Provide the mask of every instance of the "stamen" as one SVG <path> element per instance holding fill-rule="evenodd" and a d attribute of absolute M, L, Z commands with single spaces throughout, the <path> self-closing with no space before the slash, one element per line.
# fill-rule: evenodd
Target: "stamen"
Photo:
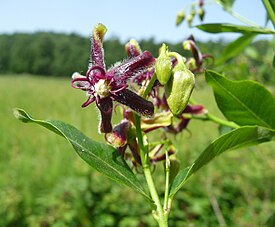
<path fill-rule="evenodd" d="M 110 92 L 112 88 L 111 87 L 106 80 L 102 79 L 100 79 L 96 84 L 95 82 L 94 89 L 95 93 L 100 96 L 100 98 L 108 97 Z"/>

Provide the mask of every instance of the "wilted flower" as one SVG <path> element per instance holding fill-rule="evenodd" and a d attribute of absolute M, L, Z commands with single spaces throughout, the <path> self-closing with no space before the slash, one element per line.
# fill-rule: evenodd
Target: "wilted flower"
<path fill-rule="evenodd" d="M 140 54 L 112 67 L 108 70 L 106 70 L 102 45 L 103 38 L 107 30 L 105 26 L 101 24 L 95 26 L 91 40 L 91 59 L 86 76 L 83 76 L 78 73 L 73 73 L 72 86 L 87 92 L 88 97 L 87 101 L 83 103 L 82 107 L 86 107 L 91 103 L 95 101 L 98 108 L 101 114 L 101 119 L 99 131 L 103 133 L 107 133 L 112 131 L 111 119 L 113 107 L 113 101 L 116 101 L 129 107 L 140 114 L 145 116 L 149 116 L 153 115 L 154 107 L 152 103 L 146 100 L 130 90 L 128 88 L 127 80 L 130 78 L 144 73 L 152 67 L 155 62 L 155 59 L 150 52 L 146 51 Z"/>
<path fill-rule="evenodd" d="M 190 36 L 187 40 L 183 42 L 183 47 L 185 50 L 189 50 L 192 53 L 193 57 L 194 58 L 189 58 L 187 62 L 186 63 L 189 67 L 189 69 L 193 72 L 202 72 L 203 70 L 203 64 L 205 59 L 208 58 L 212 59 L 213 63 L 214 61 L 214 59 L 212 55 L 206 54 L 202 54 L 200 50 L 196 44 L 195 40 L 193 36 Z"/>

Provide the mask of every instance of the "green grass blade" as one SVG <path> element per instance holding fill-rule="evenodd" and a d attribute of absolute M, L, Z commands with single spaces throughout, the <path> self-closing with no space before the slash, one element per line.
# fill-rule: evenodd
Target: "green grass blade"
<path fill-rule="evenodd" d="M 275 138 L 275 131 L 266 128 L 254 126 L 244 126 L 229 132 L 229 133 L 223 135 L 210 144 L 201 154 L 194 162 L 189 169 L 182 169 L 177 175 L 171 184 L 170 188 L 169 197 L 172 198 L 176 193 L 186 182 L 193 174 L 199 170 L 205 165 L 207 164 L 217 156 L 224 152 L 240 148 L 242 147 L 254 145 L 269 141 Z"/>
<path fill-rule="evenodd" d="M 92 167 L 103 174 L 115 181 L 119 183 L 127 186 L 133 189 L 141 194 L 151 201 L 151 200 L 144 190 L 142 186 L 125 161 L 117 151 L 114 147 L 101 143 L 94 141 L 86 136 L 84 134 L 74 127 L 61 121 L 53 120 L 38 120 L 34 119 L 27 113 L 21 109 L 14 109 L 13 112 L 15 117 L 21 121 L 25 123 L 34 123 L 38 124 L 67 139 L 73 147 L 77 154 Z"/>

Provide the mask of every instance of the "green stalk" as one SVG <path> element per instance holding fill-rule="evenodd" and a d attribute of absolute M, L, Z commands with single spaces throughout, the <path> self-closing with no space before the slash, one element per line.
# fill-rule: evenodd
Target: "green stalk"
<path fill-rule="evenodd" d="M 226 8 L 219 2 L 221 1 L 216 1 L 217 4 L 221 6 L 224 10 L 237 19 L 250 26 L 255 27 L 260 27 L 260 26 L 244 17 L 235 12 L 230 8 Z"/>
<path fill-rule="evenodd" d="M 166 178 L 165 182 L 165 186 L 164 203 L 164 212 L 166 212 L 168 216 L 169 210 L 170 212 L 169 201 L 169 196 L 168 198 L 169 192 L 170 175 L 170 161 L 169 156 L 167 150 L 165 152 L 166 159 L 165 162 L 165 169 L 166 175 L 165 180 Z"/>
<path fill-rule="evenodd" d="M 209 113 L 206 114 L 206 115 L 208 119 L 221 125 L 228 126 L 226 127 L 234 128 L 234 129 L 239 127 L 240 126 L 235 123 L 231 121 L 224 120 L 213 115 Z"/>
<path fill-rule="evenodd" d="M 168 217 L 164 212 L 158 193 L 153 179 L 149 161 L 148 152 L 148 147 L 144 146 L 142 133 L 140 121 L 140 116 L 135 113 L 134 114 L 134 121 L 136 129 L 136 133 L 139 147 L 142 166 L 144 174 L 147 184 L 151 197 L 154 202 L 156 206 L 156 211 L 153 211 L 153 215 L 155 219 L 158 223 L 160 227 L 168 227 Z M 144 98 L 146 98 L 151 90 L 157 78 L 155 72 L 153 76 L 154 77 L 152 77 L 141 96 Z"/>
<path fill-rule="evenodd" d="M 272 3 L 268 0 L 262 0 L 263 3 L 268 14 L 271 21 L 272 21 L 274 28 L 275 26 L 275 8 L 274 10 L 275 6 L 274 2 L 272 6 Z"/>
<path fill-rule="evenodd" d="M 204 121 L 209 120 L 211 121 L 219 124 L 225 126 L 235 129 L 239 127 L 241 127 L 235 123 L 231 121 L 224 120 L 212 114 L 208 113 L 207 113 L 202 116 L 200 116 L 192 115 L 192 118 L 195 119 L 203 120 Z"/>
<path fill-rule="evenodd" d="M 153 179 L 152 174 L 149 163 L 148 152 L 147 147 L 144 146 L 141 128 L 140 123 L 140 118 L 141 117 L 136 114 L 134 114 L 134 119 L 135 123 L 136 131 L 140 153 L 141 161 L 144 174 L 150 194 L 152 199 L 155 203 L 156 207 L 156 212 L 153 212 L 154 217 L 158 223 L 160 227 L 168 227 L 168 219 L 167 215 L 164 214 L 164 211 Z"/>

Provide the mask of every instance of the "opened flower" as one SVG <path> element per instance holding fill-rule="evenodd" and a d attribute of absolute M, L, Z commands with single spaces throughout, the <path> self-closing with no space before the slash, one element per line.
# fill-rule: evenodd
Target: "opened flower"
<path fill-rule="evenodd" d="M 101 24 L 97 24 L 94 29 L 91 40 L 91 59 L 86 76 L 83 76 L 78 73 L 73 73 L 72 86 L 75 88 L 81 89 L 87 93 L 88 97 L 87 101 L 83 103 L 82 107 L 85 107 L 95 101 L 98 108 L 101 114 L 101 121 L 99 125 L 99 131 L 102 133 L 107 133 L 112 131 L 112 126 L 111 121 L 113 106 L 113 100 L 129 107 L 140 114 L 146 116 L 151 116 L 154 112 L 154 106 L 151 102 L 144 99 L 135 93 L 128 89 L 127 80 L 131 77 L 144 74 L 152 67 L 155 62 L 155 59 L 150 52 L 146 51 L 140 54 L 112 67 L 108 70 L 105 69 L 104 56 L 102 44 L 103 38 L 107 30 L 105 26 Z"/>

